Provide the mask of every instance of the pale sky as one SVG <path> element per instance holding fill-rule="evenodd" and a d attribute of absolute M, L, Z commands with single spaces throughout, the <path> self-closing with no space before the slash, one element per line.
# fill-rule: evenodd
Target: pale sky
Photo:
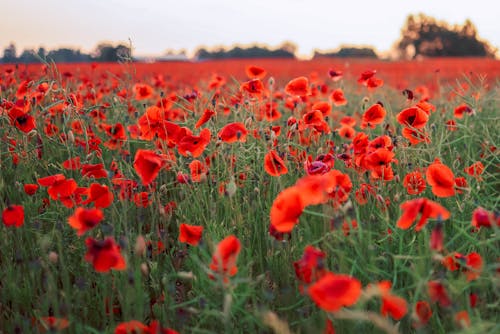
<path fill-rule="evenodd" d="M 131 39 L 135 55 L 161 55 L 168 49 L 185 49 L 191 53 L 199 46 L 209 46 L 258 43 L 277 46 L 287 39 L 298 45 L 299 55 L 308 56 L 315 48 L 325 50 L 338 48 L 342 44 L 372 45 L 379 52 L 387 51 L 398 38 L 402 27 L 408 14 L 422 12 L 453 24 L 462 23 L 467 17 L 476 25 L 479 35 L 496 47 L 500 47 L 500 25 L 499 21 L 500 3 L 496 0 L 332 0 L 181 0 L 175 1 L 163 0 L 0 0 L 0 50 L 12 42 L 16 43 L 18 54 L 25 48 L 37 48 L 43 45 L 47 50 L 67 45 L 90 53 L 100 41 L 126 42 Z"/>

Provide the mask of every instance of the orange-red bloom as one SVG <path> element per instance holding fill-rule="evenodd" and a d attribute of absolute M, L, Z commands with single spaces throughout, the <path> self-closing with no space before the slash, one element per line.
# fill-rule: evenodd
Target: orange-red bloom
<path fill-rule="evenodd" d="M 288 173 L 288 170 L 284 161 L 283 160 L 275 150 L 271 150 L 265 155 L 264 160 L 264 168 L 267 173 L 272 176 L 278 176 L 283 175 Z"/>
<path fill-rule="evenodd" d="M 303 201 L 302 193 L 299 187 L 289 187 L 280 192 L 273 202 L 270 213 L 271 226 L 278 232 L 284 233 L 288 233 L 292 231 L 295 225 L 299 222 L 299 218 L 303 211 L 306 205 Z"/>
<path fill-rule="evenodd" d="M 346 105 L 348 101 L 347 100 L 344 95 L 343 90 L 339 88 L 335 90 L 331 93 L 330 98 L 335 106 L 341 106 Z"/>
<path fill-rule="evenodd" d="M 426 173 L 427 182 L 431 185 L 432 189 L 432 193 L 438 197 L 449 197 L 455 195 L 455 177 L 453 173 L 449 167 L 444 165 L 437 157 L 434 162 L 427 168 Z"/>
<path fill-rule="evenodd" d="M 350 276 L 342 274 L 336 274 L 328 272 L 315 283 L 310 286 L 308 292 L 312 300 L 322 309 L 328 312 L 334 312 L 339 310 L 345 306 L 352 306 L 357 302 L 361 294 L 361 283 L 356 279 Z"/>
<path fill-rule="evenodd" d="M 69 225 L 77 231 L 77 235 L 80 236 L 86 233 L 87 231 L 92 229 L 100 223 L 104 218 L 103 212 L 99 209 L 87 209 L 82 207 L 78 207 L 75 211 L 73 215 L 68 218 Z"/>
<path fill-rule="evenodd" d="M 324 260 L 326 256 L 326 253 L 312 246 L 309 245 L 305 247 L 303 255 L 301 259 L 293 263 L 297 279 L 303 283 L 309 284 L 315 281 L 327 273 L 324 267 Z"/>
<path fill-rule="evenodd" d="M 422 174 L 418 171 L 407 173 L 403 180 L 403 184 L 407 191 L 409 195 L 417 195 L 424 191 L 426 187 L 426 184 Z"/>
<path fill-rule="evenodd" d="M 89 237 L 85 241 L 87 248 L 87 252 L 85 255 L 85 261 L 91 263 L 96 271 L 104 273 L 112 269 L 117 270 L 125 270 L 127 266 L 123 257 L 119 246 L 115 242 L 113 238 L 109 237 L 103 240 L 97 240 Z"/>
<path fill-rule="evenodd" d="M 417 223 L 415 230 L 420 231 L 426 224 L 429 218 L 444 220 L 448 219 L 450 215 L 449 211 L 447 210 L 439 204 L 430 200 L 426 198 L 416 198 L 418 199 L 409 200 L 399 206 L 403 212 L 397 223 L 397 227 L 404 229 L 408 229 L 414 222 L 419 214 L 421 214 L 420 220 Z"/>
<path fill-rule="evenodd" d="M 163 167 L 164 163 L 161 156 L 150 150 L 139 149 L 136 153 L 134 161 L 134 167 L 142 182 L 145 186 L 149 185 L 158 175 L 161 168 Z"/>
<path fill-rule="evenodd" d="M 451 305 L 451 299 L 450 299 L 446 290 L 442 283 L 438 281 L 429 281 L 428 284 L 428 291 L 430 298 L 433 302 L 439 302 L 439 304 L 443 307 L 447 307 Z"/>
<path fill-rule="evenodd" d="M 239 122 L 234 122 L 236 123 L 231 123 L 224 126 L 218 133 L 218 138 L 227 143 L 232 143 L 237 141 L 244 142 L 246 141 L 246 137 L 248 132 L 244 124 Z"/>
<path fill-rule="evenodd" d="M 180 224 L 180 228 L 179 241 L 185 243 L 187 243 L 193 246 L 197 246 L 199 242 L 201 239 L 203 230 L 203 226 L 199 226 L 184 224 Z"/>
<path fill-rule="evenodd" d="M 202 115 L 198 120 L 195 125 L 195 128 L 199 128 L 200 127 L 211 119 L 216 113 L 216 112 L 210 109 L 205 109 Z"/>
<path fill-rule="evenodd" d="M 377 126 L 375 125 L 381 124 L 384 120 L 386 115 L 386 111 L 382 104 L 378 103 L 376 103 L 367 109 L 364 113 L 362 117 L 362 121 L 361 128 L 363 129 L 367 127 L 374 128 Z"/>
<path fill-rule="evenodd" d="M 264 68 L 252 65 L 245 67 L 245 72 L 248 78 L 251 79 L 262 79 L 265 77 L 267 73 L 265 69 Z"/>
<path fill-rule="evenodd" d="M 210 265 L 210 268 L 213 272 L 215 274 L 221 275 L 226 282 L 228 276 L 234 276 L 238 270 L 236 264 L 239 253 L 241 249 L 241 244 L 238 238 L 233 235 L 230 235 L 221 241 L 217 246 L 212 258 L 212 261 Z M 215 278 L 212 274 L 209 278 Z"/>
<path fill-rule="evenodd" d="M 184 156 L 188 156 L 188 153 L 195 158 L 200 156 L 204 151 L 207 146 L 210 142 L 211 135 L 211 131 L 206 128 L 201 130 L 199 136 L 191 135 L 193 134 L 188 134 L 182 137 L 179 142 L 177 146 L 178 152 Z"/>
<path fill-rule="evenodd" d="M 410 128 L 420 129 L 424 127 L 429 119 L 429 115 L 425 111 L 418 107 L 411 107 L 406 109 L 405 109 L 399 113 L 396 117 L 398 122 L 402 125 L 406 127 L 412 127 Z"/>
<path fill-rule="evenodd" d="M 485 227 L 490 228 L 494 226 L 500 227 L 500 215 L 499 215 L 495 212 L 490 212 L 480 206 L 473 211 L 472 216 L 472 222 L 471 220 L 472 225 L 476 228 Z"/>
<path fill-rule="evenodd" d="M 24 186 L 24 190 L 26 194 L 30 196 L 34 195 L 37 191 L 39 187 L 37 184 L 25 184 Z"/>
<path fill-rule="evenodd" d="M 419 322 L 418 325 L 424 325 L 428 323 L 432 315 L 432 310 L 428 302 L 426 301 L 418 301 L 415 305 L 415 310 L 416 318 L 417 316 Z"/>
<path fill-rule="evenodd" d="M 4 225 L 8 227 L 10 226 L 19 227 L 23 225 L 24 223 L 24 207 L 20 205 L 10 205 L 4 209 L 2 213 L 2 221 Z"/>
<path fill-rule="evenodd" d="M 110 206 L 114 199 L 114 195 L 113 194 L 106 185 L 101 185 L 97 183 L 92 183 L 87 191 L 88 199 L 83 204 L 94 203 L 95 208 L 106 208 Z"/>
<path fill-rule="evenodd" d="M 306 96 L 310 94 L 309 82 L 307 78 L 305 77 L 298 77 L 289 81 L 285 88 L 285 92 L 289 95 L 296 96 Z"/>

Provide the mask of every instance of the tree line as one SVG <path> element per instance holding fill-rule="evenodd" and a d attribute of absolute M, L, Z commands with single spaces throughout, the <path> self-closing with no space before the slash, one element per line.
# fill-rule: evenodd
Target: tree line
<path fill-rule="evenodd" d="M 419 14 L 408 16 L 401 30 L 401 37 L 394 43 L 393 50 L 399 59 L 412 59 L 418 57 L 494 57 L 497 50 L 486 41 L 479 37 L 475 26 L 470 20 L 466 20 L 462 25 L 451 25 L 444 21 L 440 21 L 424 14 Z M 61 48 L 48 51 L 41 46 L 38 50 L 28 49 L 17 55 L 16 46 L 12 43 L 3 50 L 2 63 L 35 63 L 44 60 L 59 62 L 114 62 L 125 59 L 132 60 L 131 48 L 125 44 L 114 45 L 107 43 L 100 43 L 92 53 L 88 54 L 69 48 Z M 228 49 L 222 47 L 210 50 L 203 47 L 196 50 L 194 58 L 198 60 L 207 60 L 245 58 L 296 58 L 297 46 L 290 42 L 285 42 L 277 48 L 273 49 L 266 47 L 255 45 L 248 47 L 236 46 Z M 345 58 L 379 58 L 373 47 L 341 47 L 337 52 L 323 52 L 315 49 L 314 58 L 328 57 Z"/>

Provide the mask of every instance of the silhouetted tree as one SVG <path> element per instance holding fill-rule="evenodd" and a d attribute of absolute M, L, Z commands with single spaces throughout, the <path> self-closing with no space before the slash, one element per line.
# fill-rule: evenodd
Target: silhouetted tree
<path fill-rule="evenodd" d="M 480 39 L 477 34 L 477 29 L 470 20 L 466 20 L 463 25 L 459 25 L 451 26 L 447 23 L 421 13 L 417 15 L 409 15 L 401 31 L 401 37 L 396 45 L 396 49 L 401 57 L 412 58 L 419 56 L 438 57 L 436 56 L 449 57 L 473 56 L 482 57 L 494 57 L 495 49 L 489 43 Z"/>
<path fill-rule="evenodd" d="M 116 62 L 120 60 L 127 59 L 131 58 L 131 52 L 130 48 L 122 44 L 120 44 L 116 47 L 110 44 L 106 43 L 100 43 L 96 48 L 94 55 L 94 60 L 102 62 Z"/>
<path fill-rule="evenodd" d="M 320 58 L 324 57 L 335 58 L 371 58 L 375 59 L 378 58 L 377 55 L 373 49 L 368 47 L 360 47 L 362 48 L 354 47 L 342 47 L 339 51 L 335 52 L 327 53 L 322 53 L 319 51 L 315 51 L 313 58 Z"/>
<path fill-rule="evenodd" d="M 295 54 L 296 46 L 289 42 L 285 42 L 278 48 L 274 50 L 271 50 L 265 47 L 255 46 L 244 48 L 237 46 L 231 49 L 218 48 L 212 51 L 209 51 L 204 48 L 198 49 L 195 54 L 195 58 L 200 60 L 217 59 L 230 59 L 253 58 L 294 58 Z"/>
<path fill-rule="evenodd" d="M 76 50 L 67 48 L 59 48 L 61 49 L 51 50 L 47 55 L 47 59 L 52 60 L 57 63 L 62 63 L 83 62 L 87 62 L 91 60 L 89 55 L 81 52 L 80 50 Z"/>
<path fill-rule="evenodd" d="M 17 52 L 16 47 L 14 43 L 12 43 L 4 49 L 3 54 L 2 62 L 5 63 L 15 63 L 17 60 Z"/>

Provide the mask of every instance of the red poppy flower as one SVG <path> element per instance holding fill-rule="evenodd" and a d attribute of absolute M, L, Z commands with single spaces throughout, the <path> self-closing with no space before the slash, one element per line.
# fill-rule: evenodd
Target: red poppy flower
<path fill-rule="evenodd" d="M 24 223 L 24 207 L 20 205 L 10 205 L 4 209 L 2 213 L 2 221 L 5 226 L 10 227 L 10 226 L 19 227 L 23 225 Z"/>
<path fill-rule="evenodd" d="M 324 260 L 327 254 L 312 246 L 309 245 L 305 247 L 303 255 L 301 259 L 293 263 L 297 279 L 303 283 L 309 284 L 315 281 L 328 272 L 324 268 Z"/>
<path fill-rule="evenodd" d="M 65 160 L 62 164 L 63 168 L 64 168 L 67 170 L 78 170 L 81 168 L 80 157 L 78 156 L 71 159 Z"/>
<path fill-rule="evenodd" d="M 146 84 L 136 84 L 134 87 L 135 95 L 135 99 L 138 100 L 143 100 L 148 99 L 153 97 L 154 91 L 152 87 Z"/>
<path fill-rule="evenodd" d="M 30 196 L 34 195 L 37 191 L 39 187 L 37 184 L 25 184 L 24 186 L 24 190 L 26 194 Z"/>
<path fill-rule="evenodd" d="M 384 107 L 379 103 L 376 103 L 367 109 L 364 113 L 362 117 L 362 123 L 360 127 L 363 129 L 367 127 L 374 128 L 377 126 L 375 125 L 381 124 L 384 120 L 386 115 L 386 111 Z"/>
<path fill-rule="evenodd" d="M 241 244 L 238 238 L 237 239 L 234 235 L 230 235 L 221 241 L 217 246 L 212 258 L 212 261 L 210 265 L 210 269 L 216 274 L 221 275 L 226 282 L 228 276 L 234 276 L 238 270 L 236 264 L 239 253 L 241 249 Z M 209 278 L 215 278 L 212 274 Z"/>
<path fill-rule="evenodd" d="M 377 72 L 376 70 L 367 70 L 361 73 L 359 78 L 358 79 L 358 83 L 366 85 L 367 81 L 374 76 Z"/>
<path fill-rule="evenodd" d="M 280 192 L 273 202 L 270 212 L 271 226 L 278 232 L 285 233 L 289 233 L 298 222 L 300 217 L 306 205 L 303 203 L 301 190 L 297 187 L 289 187 Z"/>
<path fill-rule="evenodd" d="M 146 186 L 155 180 L 164 164 L 162 157 L 151 150 L 138 149 L 136 153 L 133 165 L 135 170 L 141 179 L 141 182 Z"/>
<path fill-rule="evenodd" d="M 336 82 L 340 80 L 342 78 L 343 74 L 343 72 L 342 71 L 331 68 L 330 68 L 328 72 L 328 74 L 332 80 L 332 81 Z"/>
<path fill-rule="evenodd" d="M 20 108 L 17 105 L 19 102 L 16 103 L 16 106 L 9 111 L 8 114 L 11 124 L 17 128 L 24 133 L 28 133 L 36 128 L 36 122 L 34 117 L 28 113 L 29 111 L 29 106 L 27 111 L 25 107 Z M 17 101 L 24 101 L 22 99 Z"/>
<path fill-rule="evenodd" d="M 264 160 L 264 168 L 267 173 L 272 176 L 278 176 L 283 175 L 288 173 L 288 170 L 283 160 L 276 151 L 272 150 L 265 155 Z"/>
<path fill-rule="evenodd" d="M 100 223 L 104 218 L 103 212 L 99 209 L 87 209 L 82 207 L 78 207 L 75 211 L 73 215 L 68 218 L 69 225 L 77 231 L 77 235 L 80 236 L 84 234 L 88 231 L 92 229 Z"/>
<path fill-rule="evenodd" d="M 464 171 L 469 175 L 475 177 L 480 181 L 481 179 L 480 175 L 482 175 L 484 171 L 484 166 L 481 161 L 477 161 L 470 166 L 465 168 Z"/>
<path fill-rule="evenodd" d="M 248 132 L 244 124 L 239 122 L 234 122 L 236 123 L 231 123 L 224 126 L 218 133 L 218 138 L 224 142 L 228 143 L 232 143 L 237 141 L 244 142 L 246 141 L 246 137 Z"/>
<path fill-rule="evenodd" d="M 450 168 L 444 165 L 437 157 L 434 162 L 427 168 L 426 173 L 427 182 L 431 185 L 432 189 L 432 193 L 438 197 L 449 197 L 455 195 L 455 178 L 453 173 Z"/>
<path fill-rule="evenodd" d="M 178 152 L 184 156 L 188 156 L 188 151 L 191 156 L 195 158 L 200 156 L 204 151 L 207 146 L 210 142 L 211 135 L 211 131 L 206 128 L 200 131 L 199 136 L 195 136 L 191 134 L 186 135 L 182 137 L 177 146 Z"/>
<path fill-rule="evenodd" d="M 398 122 L 402 125 L 408 127 L 419 129 L 423 128 L 426 124 L 428 122 L 429 116 L 425 111 L 420 108 L 416 107 L 411 107 L 406 109 L 405 109 L 399 113 L 396 117 Z"/>
<path fill-rule="evenodd" d="M 495 225 L 499 227 L 500 227 L 500 216 L 496 213 L 488 211 L 482 207 L 478 207 L 473 211 L 472 216 L 472 222 L 471 220 L 472 225 L 476 228 L 485 227 L 490 228 L 494 226 Z"/>
<path fill-rule="evenodd" d="M 195 125 L 195 128 L 199 128 L 200 127 L 211 119 L 216 113 L 216 112 L 210 109 L 205 109 L 202 115 L 198 120 Z"/>
<path fill-rule="evenodd" d="M 320 110 L 323 116 L 327 116 L 330 115 L 332 107 L 331 107 L 330 103 L 323 101 L 317 101 L 319 102 L 315 102 L 311 107 L 311 110 Z"/>
<path fill-rule="evenodd" d="M 126 270 L 126 264 L 119 247 L 111 236 L 103 240 L 98 240 L 91 238 L 87 238 L 85 242 L 87 248 L 87 252 L 85 255 L 85 261 L 91 263 L 96 271 L 104 273 L 112 269 L 117 270 Z"/>
<path fill-rule="evenodd" d="M 451 306 L 451 301 L 445 288 L 439 281 L 429 281 L 428 284 L 428 291 L 430 298 L 433 302 L 439 302 L 439 303 L 442 307 L 446 307 Z"/>
<path fill-rule="evenodd" d="M 358 300 L 361 294 L 361 283 L 356 279 L 350 276 L 341 274 L 336 274 L 329 272 L 309 287 L 308 292 L 312 300 L 322 309 L 328 312 L 334 312 L 339 310 L 344 306 L 348 307 L 354 305 Z"/>
<path fill-rule="evenodd" d="M 426 186 L 425 180 L 424 179 L 422 175 L 419 171 L 415 171 L 407 174 L 406 175 L 403 180 L 403 184 L 407 191 L 409 195 L 417 195 L 421 193 L 425 190 Z"/>
<path fill-rule="evenodd" d="M 82 176 L 97 179 L 103 178 L 107 178 L 108 176 L 108 172 L 104 169 L 104 165 L 101 163 L 97 163 L 99 164 L 83 164 L 81 167 L 81 172 Z"/>
<path fill-rule="evenodd" d="M 184 224 L 180 224 L 180 228 L 179 241 L 185 243 L 187 243 L 193 246 L 197 246 L 202 236 L 203 228 L 204 230 L 203 226 L 199 226 Z"/>
<path fill-rule="evenodd" d="M 419 325 L 424 325 L 428 323 L 432 315 L 432 310 L 428 302 L 426 301 L 417 301 L 415 305 L 415 313 L 419 321 Z"/>
<path fill-rule="evenodd" d="M 259 97 L 265 92 L 265 88 L 264 85 L 260 79 L 252 79 L 248 81 L 241 84 L 241 90 L 247 93 L 251 96 L 255 97 Z"/>
<path fill-rule="evenodd" d="M 348 101 L 347 100 L 344 95 L 343 90 L 339 88 L 335 90 L 331 93 L 330 98 L 335 106 L 341 106 L 346 105 Z"/>
<path fill-rule="evenodd" d="M 417 223 L 415 230 L 419 231 L 426 225 L 428 217 L 429 218 L 444 220 L 448 219 L 450 215 L 449 211 L 437 203 L 425 198 L 416 198 L 418 199 L 409 200 L 399 206 L 403 212 L 397 223 L 397 227 L 404 229 L 408 229 L 413 223 L 417 218 L 418 215 L 421 214 L 420 220 Z"/>
<path fill-rule="evenodd" d="M 265 69 L 264 68 L 252 65 L 245 67 L 245 72 L 248 78 L 251 79 L 262 79 L 265 77 L 267 73 Z"/>
<path fill-rule="evenodd" d="M 106 185 L 101 185 L 97 183 L 92 183 L 88 189 L 87 193 L 88 199 L 83 203 L 86 204 L 93 202 L 96 208 L 106 208 L 110 206 L 114 199 L 114 195 L 113 194 Z"/>
<path fill-rule="evenodd" d="M 149 331 L 149 327 L 145 325 L 141 322 L 136 320 L 129 320 L 131 321 L 121 323 L 116 326 L 114 334 L 149 334 L 149 333 L 153 334 L 154 333 Z"/>
<path fill-rule="evenodd" d="M 430 239 L 430 248 L 433 250 L 440 252 L 443 250 L 443 238 L 444 240 L 443 231 L 443 224 L 438 222 L 432 231 Z"/>
<path fill-rule="evenodd" d="M 473 109 L 468 106 L 469 105 L 463 104 L 461 105 L 460 105 L 454 109 L 454 116 L 459 119 L 463 118 L 464 113 L 470 115 L 474 113 Z"/>
<path fill-rule="evenodd" d="M 355 136 L 356 135 L 356 131 L 353 127 L 344 125 L 342 125 L 337 131 L 340 137 L 344 138 L 348 140 L 352 140 Z"/>
<path fill-rule="evenodd" d="M 471 323 L 469 315 L 467 311 L 465 310 L 464 310 L 456 313 L 454 317 L 455 321 L 460 327 L 465 328 L 469 328 L 471 325 Z"/>
<path fill-rule="evenodd" d="M 205 180 L 208 170 L 207 166 L 200 161 L 198 160 L 193 160 L 189 165 L 191 180 L 194 182 L 200 182 L 204 180 Z"/>
<path fill-rule="evenodd" d="M 298 77 L 289 81 L 285 88 L 285 92 L 289 95 L 296 96 L 306 96 L 310 94 L 309 82 L 307 78 L 305 77 Z"/>

